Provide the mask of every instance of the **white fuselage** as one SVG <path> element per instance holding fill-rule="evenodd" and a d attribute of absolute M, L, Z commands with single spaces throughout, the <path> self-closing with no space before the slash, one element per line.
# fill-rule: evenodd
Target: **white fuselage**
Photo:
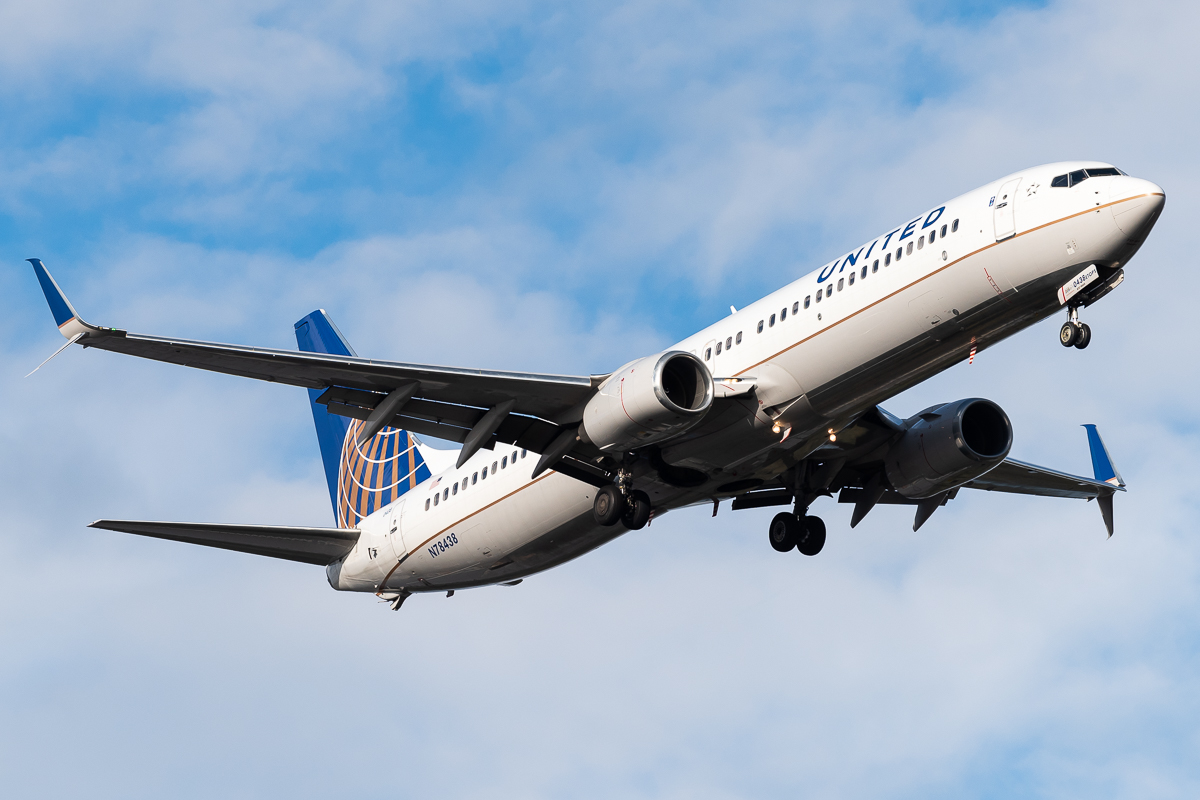
<path fill-rule="evenodd" d="M 680 342 L 673 349 L 695 353 L 716 377 L 754 380 L 745 422 L 662 450 L 665 462 L 730 478 L 779 474 L 787 452 L 793 464 L 873 405 L 1057 311 L 1059 288 L 1091 263 L 1122 268 L 1141 243 L 1165 201 L 1161 187 L 1129 176 L 1090 178 L 1073 187 L 1050 187 L 1053 176 L 1080 168 L 1109 166 L 1093 162 L 1068 162 L 1034 168 L 1002 178 L 914 218 Z M 481 451 L 460 468 L 438 469 L 437 451 L 424 450 L 435 474 L 389 506 L 362 520 L 360 541 L 350 555 L 328 569 L 331 584 L 337 589 L 380 592 L 444 590 L 512 581 L 578 556 L 624 533 L 622 526 L 600 527 L 591 517 L 595 487 L 552 471 L 530 480 L 537 455 L 498 445 L 494 451 Z M 712 486 L 681 489 L 652 481 L 645 483 L 657 514 L 714 496 Z"/>

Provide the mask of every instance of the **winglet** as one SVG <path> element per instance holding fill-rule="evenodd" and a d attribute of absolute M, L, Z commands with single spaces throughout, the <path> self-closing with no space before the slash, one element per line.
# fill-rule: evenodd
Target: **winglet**
<path fill-rule="evenodd" d="M 77 340 L 85 334 L 102 333 L 103 329 L 89 324 L 82 320 L 72 305 L 40 259 L 36 258 L 27 259 L 32 265 L 58 328 L 65 338 L 72 341 Z"/>
<path fill-rule="evenodd" d="M 1087 432 L 1095 479 L 1109 484 L 1122 489 L 1126 484 L 1118 473 L 1098 431 L 1096 425 L 1092 424 L 1083 425 Z"/>

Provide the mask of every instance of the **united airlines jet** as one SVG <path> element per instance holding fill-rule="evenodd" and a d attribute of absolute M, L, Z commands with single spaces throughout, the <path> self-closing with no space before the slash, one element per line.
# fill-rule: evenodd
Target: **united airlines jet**
<path fill-rule="evenodd" d="M 914 530 L 964 489 L 1096 500 L 1110 537 L 1113 530 L 1113 495 L 1126 489 L 1094 425 L 1086 425 L 1094 476 L 1076 476 L 1011 459 L 1012 424 L 998 404 L 978 397 L 946 402 L 901 420 L 878 404 L 1055 313 L 1063 314 L 1061 345 L 1084 349 L 1093 337 L 1079 312 L 1113 291 L 1163 210 L 1163 189 L 1102 162 L 1069 162 L 1024 169 L 915 216 L 662 352 L 647 355 L 606 374 L 565 376 L 440 367 L 359 357 L 323 310 L 296 322 L 297 352 L 139 335 L 84 322 L 39 259 L 30 259 L 65 343 L 95 348 L 308 389 L 336 526 L 329 529 L 100 519 L 95 527 L 322 565 L 333 589 L 374 593 L 397 608 L 412 594 L 518 582 L 527 576 L 571 560 L 673 509 L 700 504 L 737 509 L 784 506 L 768 527 L 771 548 L 813 556 L 825 546 L 826 526 L 809 508 L 822 496 L 854 505 L 851 528 L 880 503 L 915 507 Z M 459 451 L 430 449 L 417 435 L 461 443 Z"/>

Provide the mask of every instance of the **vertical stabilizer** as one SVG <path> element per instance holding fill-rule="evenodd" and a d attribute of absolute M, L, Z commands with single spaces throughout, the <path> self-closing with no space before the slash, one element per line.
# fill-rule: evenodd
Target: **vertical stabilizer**
<path fill-rule="evenodd" d="M 362 518 L 387 505 L 431 475 L 411 435 L 405 430 L 386 427 L 360 443 L 358 435 L 364 422 L 328 413 L 326 406 L 317 402 L 322 390 L 308 389 L 309 397 L 331 499 L 338 527 L 355 527 Z M 294 324 L 300 351 L 355 357 L 354 351 L 323 310 L 317 310 Z"/>

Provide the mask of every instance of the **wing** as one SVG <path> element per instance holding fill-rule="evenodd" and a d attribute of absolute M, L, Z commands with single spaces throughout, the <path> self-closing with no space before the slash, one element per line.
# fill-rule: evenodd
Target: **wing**
<path fill-rule="evenodd" d="M 30 259 L 61 334 L 83 346 L 233 375 L 316 390 L 330 413 L 368 421 L 360 438 L 366 439 L 387 425 L 464 444 L 460 464 L 479 449 L 501 441 L 546 454 L 558 442 L 570 444 L 559 455 L 581 446 L 564 438 L 565 429 L 581 421 L 583 405 L 606 376 L 566 376 L 454 368 L 384 361 L 323 353 L 281 350 L 143 335 L 85 323 L 39 259 Z"/>
<path fill-rule="evenodd" d="M 1114 485 L 1107 482 L 1069 474 L 1009 458 L 983 476 L 963 485 L 968 488 L 1040 496 L 1082 499 L 1091 499 L 1111 495 L 1117 491 L 1125 491 L 1124 486 Z"/>
<path fill-rule="evenodd" d="M 97 520 L 90 527 L 196 544 L 224 549 L 325 566 L 348 554 L 356 544 L 360 533 L 359 529 L 343 529 L 190 523 L 119 520 Z"/>

